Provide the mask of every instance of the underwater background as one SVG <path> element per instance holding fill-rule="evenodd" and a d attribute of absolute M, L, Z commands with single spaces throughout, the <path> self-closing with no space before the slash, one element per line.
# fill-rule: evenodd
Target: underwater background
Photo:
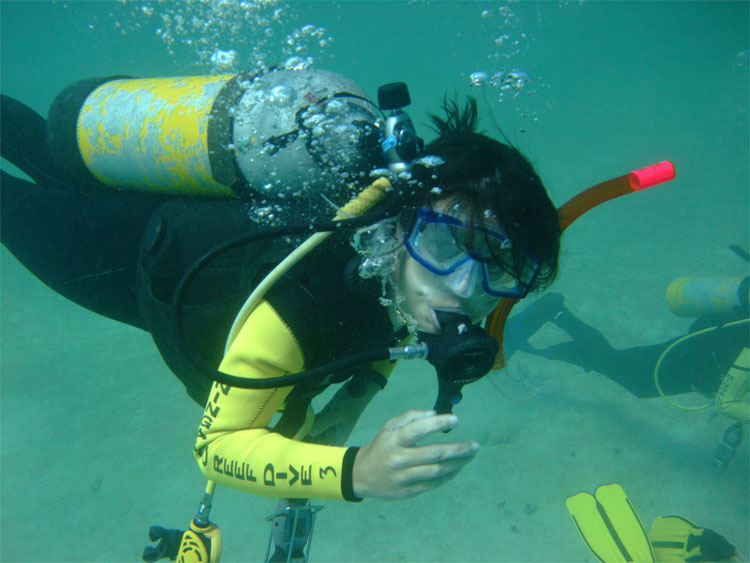
<path fill-rule="evenodd" d="M 477 96 L 484 132 L 501 139 L 499 128 L 533 163 L 557 206 L 592 184 L 669 158 L 676 166 L 675 181 L 607 203 L 579 220 L 564 234 L 560 276 L 550 291 L 561 294 L 570 310 L 603 333 L 616 349 L 651 344 L 684 334 L 693 320 L 674 316 L 663 298 L 669 281 L 682 276 L 743 276 L 749 267 L 729 246 L 750 247 L 748 2 L 292 2 L 223 0 L 182 2 L 0 1 L 0 89 L 45 115 L 57 92 L 78 79 L 119 74 L 148 77 L 206 74 L 216 70 L 216 53 L 233 51 L 235 69 L 280 62 L 332 70 L 350 77 L 374 98 L 379 84 L 407 81 L 413 103 L 408 109 L 420 133 L 429 141 L 428 113 L 439 113 L 444 95 Z M 746 554 L 750 552 L 748 440 L 723 472 L 711 466 L 718 439 L 733 421 L 710 412 L 677 410 L 661 399 L 637 399 L 596 371 L 518 351 L 507 369 L 468 387 L 455 411 L 461 421 L 449 439 L 477 439 L 484 447 L 456 479 L 433 492 L 405 501 L 325 502 L 314 531 L 312 561 L 593 561 L 565 507 L 566 496 L 615 481 L 623 486 L 647 527 L 655 515 L 679 513 L 726 536 Z M 183 529 L 195 513 L 205 484 L 190 451 L 201 412 L 162 362 L 148 334 L 98 316 L 59 297 L 33 277 L 3 248 L 0 257 L 0 561 L 138 561 L 151 524 Z M 223 530 L 223 561 L 259 561 L 264 556 L 275 501 L 218 488 L 211 517 Z M 385 390 L 372 402 L 350 440 L 355 446 L 369 443 L 386 420 L 409 408 L 431 409 L 436 393 L 435 373 L 427 363 L 400 364 Z M 548 322 L 530 341 L 539 348 L 564 341 L 567 336 Z M 700 404 L 701 397 L 685 396 L 685 404 Z"/>

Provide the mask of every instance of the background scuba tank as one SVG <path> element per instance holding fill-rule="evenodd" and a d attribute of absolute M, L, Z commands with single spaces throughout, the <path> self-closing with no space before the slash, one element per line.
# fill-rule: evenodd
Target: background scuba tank
<path fill-rule="evenodd" d="M 252 76 L 247 74 L 145 79 L 118 77 L 88 79 L 71 85 L 58 95 L 51 107 L 48 120 L 48 141 L 57 161 L 83 188 L 109 188 L 173 194 L 227 197 L 235 195 L 250 197 L 268 205 L 265 215 L 286 211 L 296 214 L 324 204 L 321 194 L 340 205 L 349 200 L 354 190 L 354 183 L 371 169 L 379 154 L 377 121 L 378 111 L 360 88 L 343 76 L 326 71 L 278 69 Z"/>
<path fill-rule="evenodd" d="M 678 316 L 689 317 L 698 317 L 709 314 L 725 314 L 740 313 L 747 310 L 750 290 L 750 277 L 695 277 L 693 278 L 679 278 L 672 281 L 666 291 L 666 300 L 671 311 Z"/>

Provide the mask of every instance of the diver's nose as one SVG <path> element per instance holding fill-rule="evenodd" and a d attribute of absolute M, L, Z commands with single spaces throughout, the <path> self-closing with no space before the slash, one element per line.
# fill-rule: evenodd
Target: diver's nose
<path fill-rule="evenodd" d="M 455 271 L 451 275 L 451 281 L 450 285 L 453 293 L 462 298 L 471 298 L 475 293 L 477 282 L 481 280 L 481 265 L 474 260 L 470 258 Z"/>

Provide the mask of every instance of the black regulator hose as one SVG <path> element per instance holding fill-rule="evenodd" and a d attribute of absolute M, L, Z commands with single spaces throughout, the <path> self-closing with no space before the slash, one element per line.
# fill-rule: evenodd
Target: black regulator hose
<path fill-rule="evenodd" d="M 216 245 L 199 257 L 185 272 L 176 286 L 172 296 L 171 313 L 173 330 L 177 345 L 189 363 L 203 376 L 226 385 L 242 388 L 267 389 L 292 385 L 300 382 L 317 378 L 362 364 L 389 358 L 388 348 L 368 351 L 301 372 L 280 377 L 264 379 L 250 379 L 233 376 L 219 371 L 202 360 L 188 343 L 184 330 L 182 313 L 185 296 L 192 283 L 201 270 L 224 253 L 243 245 L 270 238 L 356 228 L 375 223 L 389 216 L 389 209 L 383 209 L 354 218 L 334 221 L 307 222 L 268 228 L 261 231 L 239 235 Z"/>
<path fill-rule="evenodd" d="M 234 376 L 215 370 L 206 375 L 218 383 L 244 389 L 265 389 L 285 387 L 295 385 L 301 382 L 320 378 L 355 367 L 360 365 L 390 358 L 390 352 L 388 348 L 381 348 L 360 353 L 337 360 L 321 366 L 293 374 L 278 377 L 259 379 L 252 379 Z"/>

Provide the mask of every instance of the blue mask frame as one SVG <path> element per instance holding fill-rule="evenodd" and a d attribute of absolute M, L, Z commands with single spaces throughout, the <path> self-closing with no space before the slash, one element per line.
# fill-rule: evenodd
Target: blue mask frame
<path fill-rule="evenodd" d="M 449 265 L 443 267 L 433 262 L 419 250 L 419 238 L 422 228 L 427 224 L 445 225 L 453 230 L 457 228 L 472 229 L 480 233 L 485 237 L 490 237 L 497 240 L 502 250 L 511 248 L 511 241 L 505 234 L 499 231 L 480 227 L 468 227 L 464 222 L 450 215 L 429 209 L 421 208 L 417 210 L 417 218 L 411 231 L 404 239 L 404 243 L 411 257 L 431 272 L 441 276 L 448 276 L 470 261 L 480 265 L 482 274 L 482 287 L 487 294 L 499 297 L 523 298 L 528 294 L 539 272 L 539 262 L 533 257 L 527 255 L 527 261 L 530 267 L 528 276 L 522 281 L 513 276 L 515 286 L 505 288 L 493 287 L 490 267 L 501 268 L 503 276 L 509 275 L 507 269 L 489 261 L 478 260 L 465 251 L 456 253 L 455 258 L 451 260 Z M 454 237 L 454 243 L 459 246 Z"/>

